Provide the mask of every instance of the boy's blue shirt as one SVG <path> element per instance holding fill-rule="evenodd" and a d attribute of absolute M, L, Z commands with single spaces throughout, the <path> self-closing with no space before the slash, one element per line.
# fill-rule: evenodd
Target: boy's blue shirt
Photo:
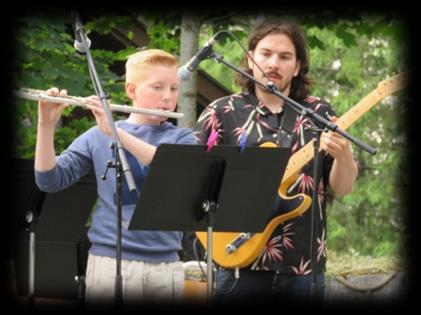
<path fill-rule="evenodd" d="M 111 139 L 103 133 L 96 125 L 74 140 L 72 144 L 57 157 L 57 163 L 55 168 L 46 172 L 35 172 L 36 183 L 42 191 L 55 192 L 66 188 L 75 183 L 93 169 L 97 182 L 98 202 L 92 216 L 92 224 L 87 235 L 92 243 L 90 253 L 101 256 L 115 257 L 116 231 L 116 215 L 115 194 L 116 190 L 115 169 L 111 168 L 108 172 L 106 181 L 100 178 L 105 172 L 107 160 L 114 160 L 113 152 L 110 148 Z M 139 260 L 153 262 L 170 262 L 179 260 L 178 253 L 181 249 L 182 231 L 138 231 L 122 229 L 122 259 Z M 119 121 L 115 124 L 120 128 L 150 144 L 157 146 L 164 143 L 177 144 L 197 144 L 196 139 L 192 131 L 186 128 L 179 128 L 167 122 L 157 125 L 138 125 L 129 123 L 125 121 Z M 125 180 L 123 180 L 122 199 L 122 207 L 123 227 L 128 225 L 133 214 L 138 197 L 134 194 L 129 193 Z M 141 194 L 144 181 L 148 173 L 149 167 L 144 165 L 126 150 L 126 155 L 138 190 Z M 166 192 L 162 192 L 164 199 Z M 81 209 L 74 209 L 75 212 Z"/>

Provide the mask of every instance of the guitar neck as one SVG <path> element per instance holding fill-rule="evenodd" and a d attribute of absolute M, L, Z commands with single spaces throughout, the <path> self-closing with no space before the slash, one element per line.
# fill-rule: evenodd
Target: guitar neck
<path fill-rule="evenodd" d="M 343 115 L 335 122 L 341 130 L 345 130 L 350 127 L 353 123 L 359 119 L 368 111 L 382 99 L 387 95 L 382 94 L 376 89 L 375 89 L 349 110 Z M 313 145 L 314 140 L 311 140 L 291 157 L 288 163 L 282 182 L 297 174 L 305 164 L 309 162 L 314 156 L 314 152 Z"/>

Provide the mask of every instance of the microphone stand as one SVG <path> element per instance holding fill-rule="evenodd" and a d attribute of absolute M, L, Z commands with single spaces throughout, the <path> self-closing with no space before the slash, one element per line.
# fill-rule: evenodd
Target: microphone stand
<path fill-rule="evenodd" d="M 316 209 L 316 201 L 318 197 L 318 188 L 319 174 L 318 170 L 319 166 L 319 153 L 321 132 L 329 130 L 338 133 L 367 152 L 372 155 L 376 154 L 376 149 L 349 134 L 345 131 L 341 129 L 334 123 L 317 114 L 313 109 L 307 108 L 283 94 L 276 87 L 270 80 L 266 85 L 258 81 L 254 77 L 223 59 L 224 57 L 212 51 L 207 59 L 214 59 L 216 62 L 221 63 L 238 72 L 251 80 L 256 84 L 264 88 L 268 91 L 282 99 L 294 110 L 303 116 L 307 117 L 313 126 L 312 129 L 312 136 L 315 141 L 313 143 L 314 150 L 313 169 L 313 188 L 311 214 L 311 230 L 310 247 L 311 269 L 312 280 L 311 287 L 311 297 L 314 301 L 315 296 L 314 296 L 317 279 L 317 272 L 316 251 L 314 250 L 316 229 L 315 221 Z M 322 128 L 318 128 L 314 121 L 317 121 Z"/>
<path fill-rule="evenodd" d="M 116 197 L 117 215 L 116 226 L 117 230 L 116 235 L 116 268 L 115 291 L 115 306 L 123 306 L 122 282 L 121 269 L 122 217 L 121 193 L 122 189 L 122 175 L 124 175 L 130 192 L 137 191 L 129 165 L 114 122 L 108 101 L 108 96 L 103 91 L 89 48 L 90 43 L 84 32 L 82 24 L 79 18 L 78 14 L 73 14 L 74 22 L 74 26 L 76 38 L 80 37 L 81 40 L 84 47 L 78 51 L 86 53 L 89 69 L 96 93 L 100 99 L 103 108 L 106 115 L 109 126 L 112 132 L 113 141 L 109 148 L 113 151 L 113 155 L 115 158 L 115 162 L 109 161 L 107 162 L 105 174 L 101 177 L 104 181 L 106 178 L 106 174 L 110 168 L 115 168 L 116 172 Z"/>

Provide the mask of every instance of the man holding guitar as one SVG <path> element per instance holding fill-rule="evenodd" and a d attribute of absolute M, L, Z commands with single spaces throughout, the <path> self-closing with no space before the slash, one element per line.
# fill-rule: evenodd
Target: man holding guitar
<path fill-rule="evenodd" d="M 233 238 L 229 235 L 228 239 L 236 242 L 218 244 L 218 233 L 215 233 L 214 246 L 215 256 L 220 246 L 221 260 L 214 259 L 219 265 L 216 275 L 215 301 L 230 301 L 234 300 L 255 301 L 259 299 L 278 298 L 282 302 L 286 298 L 309 298 L 311 294 L 311 266 L 310 262 L 311 214 L 311 201 L 316 203 L 315 251 L 317 259 L 317 284 L 314 294 L 322 299 L 324 291 L 324 275 L 326 260 L 326 193 L 328 186 L 335 194 L 344 195 L 351 192 L 358 173 L 358 168 L 349 142 L 339 134 L 329 132 L 322 133 L 319 169 L 318 200 L 311 200 L 313 185 L 313 165 L 312 160 L 303 164 L 297 172 L 279 190 L 278 203 L 268 221 L 268 228 L 261 234 L 243 238 Z M 293 155 L 312 140 L 311 125 L 307 118 L 294 111 L 275 95 L 270 93 L 247 78 L 240 77 L 238 81 L 243 88 L 243 92 L 218 99 L 209 105 L 200 116 L 196 128 L 196 134 L 201 144 L 207 144 L 209 148 L 215 145 L 259 146 L 269 142 L 279 146 L 290 147 Z M 314 110 L 320 115 L 335 121 L 335 112 L 328 103 L 310 95 L 312 83 L 308 76 L 309 68 L 308 51 L 303 32 L 298 25 L 287 21 L 266 21 L 255 27 L 251 33 L 248 44 L 248 54 L 245 58 L 246 71 L 265 85 L 271 80 L 283 94 Z M 257 254 L 247 254 L 253 242 L 259 244 L 254 247 Z M 203 236 L 197 233 L 201 242 Z M 227 235 L 221 235 L 221 240 Z"/>

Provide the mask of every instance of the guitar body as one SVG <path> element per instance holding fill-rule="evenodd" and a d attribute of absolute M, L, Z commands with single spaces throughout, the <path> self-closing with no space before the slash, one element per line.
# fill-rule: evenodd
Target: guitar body
<path fill-rule="evenodd" d="M 279 195 L 277 199 L 274 212 L 277 214 L 271 216 L 272 218 L 266 226 L 263 232 L 253 234 L 251 238 L 246 241 L 233 252 L 229 254 L 226 250 L 226 246 L 233 242 L 241 233 L 235 232 L 213 232 L 213 260 L 220 265 L 227 268 L 245 267 L 253 262 L 260 254 L 264 249 L 266 244 L 276 227 L 285 221 L 302 214 L 310 207 L 311 202 L 311 198 L 304 194 L 299 194 L 293 197 L 286 197 L 285 193 L 289 185 L 296 179 L 292 178 L 291 181 L 284 183 L 286 184 L 278 189 Z M 197 237 L 203 246 L 207 249 L 207 232 L 196 232 Z"/>
<path fill-rule="evenodd" d="M 246 267 L 259 257 L 270 237 L 278 225 L 305 212 L 310 207 L 311 199 L 308 195 L 301 194 L 291 197 L 287 197 L 287 190 L 295 181 L 302 167 L 312 159 L 314 155 L 312 140 L 304 146 L 290 158 L 285 172 L 278 190 L 278 196 L 273 213 L 270 217 L 264 231 L 260 233 L 250 234 L 250 238 L 243 238 L 244 233 L 213 232 L 213 260 L 220 265 L 227 268 Z M 345 130 L 361 117 L 383 98 L 403 88 L 407 83 L 406 75 L 400 74 L 390 78 L 379 83 L 377 88 L 371 92 L 344 114 L 335 122 L 339 128 Z M 207 247 L 207 232 L 196 232 L 197 237 L 203 246 Z M 268 143 L 261 145 L 265 147 L 273 147 L 277 145 Z"/>

